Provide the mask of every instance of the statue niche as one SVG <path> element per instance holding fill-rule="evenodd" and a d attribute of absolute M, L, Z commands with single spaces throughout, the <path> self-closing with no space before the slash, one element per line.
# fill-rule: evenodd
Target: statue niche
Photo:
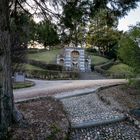
<path fill-rule="evenodd" d="M 80 53 L 77 51 L 75 50 L 71 52 L 71 54 L 72 64 L 71 64 L 73 69 L 78 70 L 79 68 L 79 61 Z"/>

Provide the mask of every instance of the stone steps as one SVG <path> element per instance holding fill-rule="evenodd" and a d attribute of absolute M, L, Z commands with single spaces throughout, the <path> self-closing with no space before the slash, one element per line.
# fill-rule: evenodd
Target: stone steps
<path fill-rule="evenodd" d="M 97 88 L 84 88 L 86 89 L 78 90 L 80 89 L 71 91 L 68 92 L 65 92 L 57 94 L 54 96 L 56 99 L 60 99 L 61 100 L 67 98 L 75 97 L 79 96 L 86 95 L 94 93 L 99 89 Z"/>
<path fill-rule="evenodd" d="M 56 98 L 61 100 L 68 114 L 71 124 L 72 132 L 70 138 L 72 140 L 120 140 L 139 140 L 140 135 L 139 134 L 139 130 L 134 127 L 133 125 L 131 128 L 131 124 L 124 124 L 126 117 L 125 115 L 114 110 L 109 105 L 105 105 L 98 97 L 96 93 L 97 89 L 99 88 L 96 89 L 87 89 L 78 91 L 74 91 L 57 95 L 56 94 Z M 127 129 L 131 129 L 128 132 Z M 132 133 L 134 135 L 131 135 L 131 131 Z"/>
<path fill-rule="evenodd" d="M 100 119 L 96 120 L 96 119 L 91 120 L 87 120 L 79 123 L 76 123 L 70 122 L 72 123 L 71 126 L 71 127 L 76 129 L 79 128 L 86 128 L 91 127 L 104 125 L 118 122 L 124 121 L 126 118 L 126 116 L 122 115 L 120 116 L 118 116 L 110 118 L 104 119 Z"/>
<path fill-rule="evenodd" d="M 75 128 L 82 128 L 86 126 L 87 127 L 95 126 L 109 123 L 113 122 L 117 122 L 125 119 L 125 116 L 122 114 L 115 111 L 111 109 L 113 108 L 107 107 L 100 101 L 94 91 L 93 93 L 83 94 L 78 94 L 74 96 L 70 96 L 66 98 L 61 98 L 61 100 L 64 105 L 67 112 L 68 112 L 72 127 Z"/>
<path fill-rule="evenodd" d="M 130 123 L 123 121 L 124 122 L 119 122 L 111 124 L 108 124 L 100 126 L 91 127 L 85 128 L 73 129 L 70 131 L 72 131 L 70 135 L 70 140 L 139 140 L 140 136 L 140 130 L 135 127 Z"/>

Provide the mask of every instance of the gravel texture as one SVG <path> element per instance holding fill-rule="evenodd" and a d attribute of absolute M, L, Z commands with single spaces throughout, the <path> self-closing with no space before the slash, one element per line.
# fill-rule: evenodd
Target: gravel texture
<path fill-rule="evenodd" d="M 127 121 L 121 121 L 115 122 L 109 120 L 116 120 L 125 116 L 117 110 L 118 109 L 119 103 L 114 100 L 113 101 L 113 105 L 111 106 L 110 102 L 105 102 L 100 98 L 99 93 L 94 92 L 87 95 L 86 94 L 84 95 L 72 97 L 61 99 L 61 100 L 64 105 L 70 119 L 71 124 L 72 126 L 72 130 L 70 136 L 70 140 L 140 140 L 140 129 L 134 125 L 134 124 Z M 89 124 L 88 126 L 83 127 L 85 123 Z M 105 124 L 106 120 L 107 121 L 109 122 Z M 115 90 L 115 87 L 111 88 Z M 109 89 L 105 89 L 106 92 Z M 102 94 L 104 93 L 101 90 Z M 113 107 L 116 105 L 116 108 Z M 98 125 L 94 125 L 97 124 L 98 122 Z M 90 125 L 91 122 L 92 125 Z"/>
<path fill-rule="evenodd" d="M 131 124 L 127 122 L 122 122 L 120 123 L 110 124 L 103 126 L 99 126 L 90 128 L 80 129 L 74 129 L 72 130 L 70 140 L 140 140 L 140 130 L 136 128 L 136 127 Z"/>
<path fill-rule="evenodd" d="M 123 116 L 123 114 L 121 114 L 114 110 L 112 110 L 112 108 L 108 106 L 105 106 L 103 102 L 101 102 L 95 92 L 92 94 L 82 96 L 74 97 L 66 99 L 62 99 L 61 101 L 62 101 L 64 105 L 66 110 L 69 114 L 69 115 L 72 125 L 76 125 L 80 123 L 91 122 L 91 121 L 96 123 L 102 121 L 113 119 L 115 119 Z"/>

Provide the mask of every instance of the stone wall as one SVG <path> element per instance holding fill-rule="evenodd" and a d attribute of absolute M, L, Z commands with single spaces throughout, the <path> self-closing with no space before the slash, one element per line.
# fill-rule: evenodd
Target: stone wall
<path fill-rule="evenodd" d="M 61 55 L 57 57 L 57 64 L 61 64 L 64 65 L 67 70 L 77 70 L 83 72 L 87 71 L 91 71 L 91 60 L 90 58 L 85 56 L 85 50 L 82 48 L 65 48 L 64 51 L 65 52 Z"/>

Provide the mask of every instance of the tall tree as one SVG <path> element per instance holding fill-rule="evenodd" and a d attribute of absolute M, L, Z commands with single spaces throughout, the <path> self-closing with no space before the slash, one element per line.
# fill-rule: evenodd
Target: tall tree
<path fill-rule="evenodd" d="M 36 30 L 37 40 L 41 43 L 43 43 L 45 48 L 48 46 L 52 46 L 57 45 L 60 41 L 59 42 L 59 37 L 57 31 L 57 27 L 49 21 L 44 21 L 40 22 L 37 26 Z"/>
<path fill-rule="evenodd" d="M 140 73 L 140 48 L 139 44 L 140 32 L 139 24 L 135 25 L 137 26 L 131 27 L 131 28 L 128 32 L 123 34 L 119 42 L 120 48 L 119 46 L 118 54 L 119 58 L 125 63 L 132 67 L 133 67 L 135 73 Z"/>
<path fill-rule="evenodd" d="M 138 0 L 133 0 L 135 1 L 129 0 L 116 0 L 118 1 L 110 0 L 75 0 L 73 1 L 69 1 L 63 4 L 63 11 L 61 20 L 63 24 L 62 25 L 68 30 L 64 30 L 68 33 L 64 34 L 67 35 L 70 40 L 74 40 L 73 41 L 76 47 L 79 41 L 79 37 L 78 36 L 79 32 L 79 28 L 81 25 L 82 24 L 88 23 L 89 19 L 95 19 L 96 15 L 97 15 L 101 16 L 97 13 L 100 13 L 101 9 L 103 11 L 104 9 L 104 16 L 101 17 L 104 18 L 104 23 L 102 21 L 102 25 L 104 24 L 104 26 L 106 25 L 110 26 L 114 25 L 115 22 L 113 21 L 117 21 L 116 18 L 117 19 L 126 15 L 129 10 L 132 9 L 136 8 Z M 115 20 L 114 19 L 115 17 Z M 86 26 L 85 27 L 86 29 Z"/>
<path fill-rule="evenodd" d="M 12 74 L 13 73 L 18 70 L 22 70 L 24 65 L 23 66 L 22 61 L 26 59 L 26 54 L 28 43 L 32 38 L 33 40 L 35 35 L 33 35 L 34 31 L 34 24 L 35 24 L 32 19 L 31 16 L 26 13 L 20 8 L 19 7 L 16 13 L 16 17 L 14 13 L 11 17 L 11 49 L 12 70 Z"/>
<path fill-rule="evenodd" d="M 1 76 L 2 74 L 1 79 L 0 94 L 0 138 L 2 139 L 7 131 L 7 129 L 11 124 L 14 119 L 15 121 L 15 111 L 13 94 L 12 90 L 11 71 L 11 51 L 10 32 L 9 15 L 9 0 L 0 0 L 0 18 L 1 16 L 0 25 L 0 58 Z"/>
<path fill-rule="evenodd" d="M 76 0 L 74 1 L 70 1 L 63 5 L 63 11 L 61 19 L 61 24 L 63 27 L 64 28 L 68 30 L 66 30 L 67 34 L 68 37 L 71 43 L 72 41 L 75 45 L 77 47 L 80 42 L 81 44 L 83 37 L 84 39 L 84 32 L 83 32 L 86 26 L 86 22 L 87 22 L 89 15 L 88 17 L 89 11 L 88 13 L 89 7 L 89 1 L 80 1 Z"/>

